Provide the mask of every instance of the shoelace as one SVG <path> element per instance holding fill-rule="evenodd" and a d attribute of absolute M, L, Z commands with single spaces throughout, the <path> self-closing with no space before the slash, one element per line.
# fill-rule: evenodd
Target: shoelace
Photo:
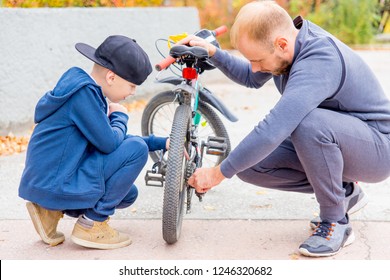
<path fill-rule="evenodd" d="M 111 218 L 108 218 L 108 219 L 102 222 L 99 222 L 99 226 L 102 230 L 102 231 L 107 233 L 112 237 L 116 235 L 116 231 L 108 225 L 109 219 Z"/>
<path fill-rule="evenodd" d="M 332 232 L 334 231 L 333 227 L 337 224 L 333 223 L 325 222 L 321 222 L 315 229 L 312 235 L 313 236 L 317 236 L 330 240 L 330 236 L 332 236 Z"/>

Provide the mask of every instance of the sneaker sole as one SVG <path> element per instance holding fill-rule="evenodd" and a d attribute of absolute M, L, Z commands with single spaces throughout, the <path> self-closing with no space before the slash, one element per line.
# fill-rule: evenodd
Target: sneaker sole
<path fill-rule="evenodd" d="M 353 231 L 351 231 L 351 233 L 348 237 L 347 239 L 342 246 L 338 250 L 334 252 L 324 253 L 312 253 L 307 250 L 308 249 L 303 248 L 299 248 L 299 252 L 303 255 L 311 257 L 327 257 L 332 256 L 338 254 L 341 250 L 343 248 L 353 243 L 355 239 L 355 236 Z"/>
<path fill-rule="evenodd" d="M 57 238 L 51 238 L 46 235 L 44 228 L 41 221 L 37 210 L 35 206 L 32 202 L 27 202 L 26 205 L 28 211 L 36 231 L 39 235 L 41 237 L 42 241 L 51 246 L 55 246 L 63 242 L 64 242 L 65 238 L 64 236 Z"/>
<path fill-rule="evenodd" d="M 111 249 L 116 249 L 128 246 L 132 243 L 132 240 L 131 239 L 124 241 L 120 243 L 110 244 L 105 244 L 97 243 L 81 239 L 73 235 L 72 234 L 71 239 L 75 244 L 85 247 L 89 248 L 106 250 Z"/>

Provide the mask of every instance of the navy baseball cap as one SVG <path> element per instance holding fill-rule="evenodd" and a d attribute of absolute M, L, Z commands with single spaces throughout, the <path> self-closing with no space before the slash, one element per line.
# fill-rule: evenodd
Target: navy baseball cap
<path fill-rule="evenodd" d="M 137 85 L 141 85 L 146 79 L 152 71 L 152 67 L 148 56 L 142 48 L 137 44 L 135 40 L 121 35 L 113 35 L 106 38 L 102 44 L 96 49 L 91 46 L 84 43 L 78 43 L 74 46 L 80 53 L 96 63 L 108 69 L 109 69 L 122 78 Z"/>

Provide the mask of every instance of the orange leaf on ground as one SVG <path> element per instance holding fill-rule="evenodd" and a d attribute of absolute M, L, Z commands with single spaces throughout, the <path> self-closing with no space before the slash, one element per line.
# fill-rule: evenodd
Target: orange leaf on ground
<path fill-rule="evenodd" d="M 122 105 L 126 108 L 128 112 L 130 112 L 138 110 L 143 110 L 145 108 L 147 101 L 142 99 L 138 100 L 136 100 L 130 103 L 124 102 L 120 104 Z"/>
<path fill-rule="evenodd" d="M 12 155 L 12 154 L 24 152 L 27 148 L 30 137 L 31 136 L 23 136 L 19 137 L 15 136 L 11 133 L 10 133 L 6 136 L 0 136 L 0 156 L 7 155 Z"/>
<path fill-rule="evenodd" d="M 6 136 L 0 136 L 0 156 L 4 156 L 8 155 L 17 154 L 26 151 L 30 137 L 31 133 L 27 136 L 16 136 L 10 133 Z M 130 103 L 125 102 L 121 104 L 128 110 L 126 111 L 130 112 L 139 110 L 143 110 L 145 108 L 147 101 L 142 99 L 136 100 Z"/>

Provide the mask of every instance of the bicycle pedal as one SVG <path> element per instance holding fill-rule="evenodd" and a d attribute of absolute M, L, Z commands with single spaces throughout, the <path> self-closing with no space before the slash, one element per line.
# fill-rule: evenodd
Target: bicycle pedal
<path fill-rule="evenodd" d="M 226 154 L 227 148 L 226 138 L 222 137 L 213 136 L 209 136 L 207 140 L 207 142 L 202 144 L 203 145 L 207 147 L 206 152 L 206 154 L 214 155 L 218 155 L 218 156 Z"/>
<path fill-rule="evenodd" d="M 165 179 L 165 178 L 162 174 L 153 172 L 154 171 L 149 170 L 146 172 L 145 179 L 146 186 L 161 187 L 163 187 Z"/>

